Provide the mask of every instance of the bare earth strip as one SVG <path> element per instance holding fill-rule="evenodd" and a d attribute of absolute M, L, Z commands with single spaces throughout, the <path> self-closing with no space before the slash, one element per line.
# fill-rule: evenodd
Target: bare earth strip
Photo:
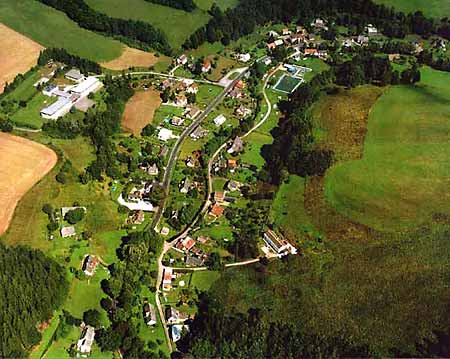
<path fill-rule="evenodd" d="M 19 33 L 0 23 L 0 93 L 2 93 L 6 82 L 11 82 L 17 74 L 26 72 L 27 71 L 36 64 L 40 52 L 43 48 L 41 45 L 35 42 Z"/>
<path fill-rule="evenodd" d="M 141 50 L 128 47 L 126 47 L 120 57 L 111 61 L 102 63 L 100 64 L 104 67 L 113 70 L 124 70 L 130 67 L 149 67 L 154 65 L 160 60 L 153 53 L 145 52 Z"/>
<path fill-rule="evenodd" d="M 57 162 L 57 156 L 55 152 L 43 145 L 23 138 L 0 132 L 0 235 L 4 233 L 8 227 L 13 215 L 16 206 L 18 202 L 25 193 L 51 170 Z"/>
<path fill-rule="evenodd" d="M 146 91 L 137 92 L 128 102 L 125 109 L 122 120 L 122 126 L 125 130 L 137 135 L 139 135 L 142 129 L 148 124 L 152 122 L 154 114 L 161 104 L 160 93 L 156 90 L 150 89 Z"/>

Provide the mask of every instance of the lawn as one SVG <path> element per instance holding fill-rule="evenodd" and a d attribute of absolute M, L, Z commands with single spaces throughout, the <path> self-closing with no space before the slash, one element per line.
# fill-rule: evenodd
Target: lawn
<path fill-rule="evenodd" d="M 88 0 L 87 2 L 91 7 L 112 17 L 139 20 L 146 22 L 163 31 L 167 36 L 170 43 L 174 49 L 179 49 L 186 39 L 196 30 L 208 22 L 210 17 L 206 11 L 201 9 L 197 9 L 190 13 L 166 6 L 151 3 L 144 0 Z"/>
<path fill-rule="evenodd" d="M 317 232 L 316 231 L 308 215 L 304 206 L 305 183 L 305 179 L 295 175 L 291 175 L 288 181 L 282 184 L 279 189 L 275 198 L 271 211 L 271 217 L 275 224 L 283 229 L 289 237 L 293 236 L 298 239 L 302 238 L 306 233 L 309 234 Z"/>
<path fill-rule="evenodd" d="M 49 97 L 39 92 L 34 95 L 32 99 L 28 102 L 26 107 L 17 109 L 19 110 L 10 117 L 12 121 L 19 126 L 27 127 L 31 128 L 38 129 L 42 127 L 46 120 L 40 116 L 40 112 L 44 107 L 48 106 L 57 101 L 57 97 Z"/>
<path fill-rule="evenodd" d="M 409 13 L 410 12 L 414 12 L 418 10 L 422 11 L 426 16 L 441 18 L 450 16 L 450 2 L 447 0 L 375 0 L 375 3 L 383 4 L 389 6 L 393 6 L 397 10 Z"/>
<path fill-rule="evenodd" d="M 120 56 L 124 47 L 120 42 L 81 28 L 76 23 L 72 21 L 63 13 L 41 3 L 33 0 L 4 0 L 0 2 L 0 21 L 11 28 L 29 37 L 35 41 L 46 47 L 53 47 L 64 48 L 76 55 L 96 61 L 108 61 Z"/>
<path fill-rule="evenodd" d="M 220 272 L 215 271 L 211 271 L 207 270 L 209 271 L 201 271 L 193 272 L 190 285 L 202 291 L 208 291 L 210 288 L 214 283 L 220 276 Z"/>
<path fill-rule="evenodd" d="M 394 231 L 413 227 L 429 221 L 436 216 L 450 215 L 450 196 L 448 190 L 450 183 L 450 171 L 447 164 L 450 153 L 450 112 L 448 106 L 450 95 L 450 74 L 425 68 L 422 72 L 422 80 L 418 86 L 393 86 L 377 101 L 370 114 L 362 159 L 341 163 L 331 169 L 327 174 L 325 191 L 328 201 L 341 213 L 355 221 L 365 224 L 382 231 Z"/>
<path fill-rule="evenodd" d="M 4 96 L 5 101 L 6 100 L 27 101 L 33 97 L 37 90 L 33 85 L 35 83 L 39 80 L 41 76 L 38 71 L 33 71 L 24 81 L 20 83 L 18 87 L 12 92 Z"/>
<path fill-rule="evenodd" d="M 261 154 L 261 149 L 264 145 L 273 143 L 273 139 L 271 135 L 259 132 L 254 132 L 245 138 L 246 145 L 245 149 L 240 158 L 243 163 L 251 164 L 256 166 L 261 169 L 265 163 L 265 161 Z"/>

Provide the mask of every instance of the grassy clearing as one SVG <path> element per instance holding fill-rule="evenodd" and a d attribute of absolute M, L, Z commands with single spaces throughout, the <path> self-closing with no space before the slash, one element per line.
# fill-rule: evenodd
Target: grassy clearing
<path fill-rule="evenodd" d="M 204 10 L 198 9 L 190 13 L 169 7 L 151 3 L 144 0 L 88 0 L 87 2 L 91 7 L 112 17 L 139 20 L 146 22 L 163 31 L 167 36 L 170 43 L 174 49 L 178 49 L 191 34 L 198 28 L 207 23 L 210 17 Z"/>
<path fill-rule="evenodd" d="M 120 56 L 124 47 L 121 43 L 93 32 L 88 31 L 81 28 L 64 14 L 50 7 L 33 0 L 4 0 L 0 2 L 0 21 L 14 30 L 27 36 L 37 42 L 46 47 L 58 47 L 67 49 L 71 53 L 96 61 L 108 61 Z"/>
<path fill-rule="evenodd" d="M 199 271 L 197 272 L 193 272 L 191 279 L 191 286 L 195 287 L 202 291 L 206 291 L 210 289 L 210 288 L 214 283 L 220 276 L 220 272 L 214 271 Z"/>
<path fill-rule="evenodd" d="M 383 231 L 398 230 L 412 227 L 428 221 L 440 214 L 450 215 L 450 197 L 447 190 L 450 184 L 450 172 L 447 165 L 449 154 L 450 113 L 448 109 L 448 100 L 450 96 L 450 74 L 427 69 L 422 69 L 422 82 L 416 87 L 395 86 L 391 88 L 378 100 L 371 113 L 364 148 L 363 159 L 339 164 L 331 169 L 326 178 L 326 194 L 329 201 L 338 211 L 356 221 Z"/>
<path fill-rule="evenodd" d="M 376 3 L 383 4 L 387 6 L 393 6 L 397 10 L 402 11 L 406 13 L 412 13 L 418 10 L 422 11 L 425 15 L 438 18 L 442 18 L 450 15 L 450 2 L 446 0 L 375 0 Z"/>
<path fill-rule="evenodd" d="M 223 10 L 234 7 L 240 2 L 237 0 L 216 0 L 218 1 L 210 0 L 195 0 L 196 5 L 201 9 L 202 9 L 206 11 L 210 10 L 211 6 L 215 3 Z"/>
<path fill-rule="evenodd" d="M 48 106 L 57 101 L 57 97 L 50 98 L 41 93 L 36 93 L 34 97 L 28 102 L 26 107 L 20 109 L 10 117 L 12 121 L 19 126 L 28 127 L 38 129 L 42 127 L 46 120 L 40 116 L 40 112 L 44 107 Z"/>
<path fill-rule="evenodd" d="M 245 140 L 247 144 L 244 151 L 241 156 L 241 160 L 245 163 L 252 164 L 260 168 L 264 167 L 265 161 L 261 154 L 261 149 L 264 145 L 273 143 L 273 139 L 271 135 L 258 132 L 254 132 L 248 136 Z"/>

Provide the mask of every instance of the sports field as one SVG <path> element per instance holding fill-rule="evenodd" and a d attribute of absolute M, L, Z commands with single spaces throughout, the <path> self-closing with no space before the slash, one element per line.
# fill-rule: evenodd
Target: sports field
<path fill-rule="evenodd" d="M 64 48 L 72 53 L 98 62 L 107 61 L 117 58 L 121 55 L 124 46 L 119 42 L 90 31 L 81 28 L 64 14 L 40 3 L 40 2 L 32 0 L 2 0 L 0 3 L 0 21 L 9 27 L 26 36 L 45 47 L 55 47 Z"/>
<path fill-rule="evenodd" d="M 53 168 L 57 161 L 57 156 L 52 150 L 40 144 L 27 140 L 23 138 L 0 132 L 0 234 L 4 233 L 8 227 L 13 215 L 16 206 L 18 202 L 27 191 L 46 174 Z"/>
<path fill-rule="evenodd" d="M 371 111 L 362 159 L 342 163 L 329 170 L 326 179 L 325 192 L 329 203 L 341 213 L 355 221 L 383 231 L 390 231 L 408 228 L 428 222 L 437 216 L 450 215 L 450 169 L 448 165 L 448 159 L 450 155 L 450 111 L 448 105 L 450 98 L 450 74 L 426 68 L 422 70 L 422 81 L 415 87 L 395 86 L 391 88 L 380 97 Z"/>
<path fill-rule="evenodd" d="M 151 3 L 144 0 L 86 0 L 91 7 L 112 17 L 139 20 L 146 22 L 163 31 L 166 35 L 170 43 L 175 49 L 180 48 L 186 39 L 197 29 L 207 23 L 210 17 L 205 10 L 197 9 L 189 13 L 166 6 Z"/>
<path fill-rule="evenodd" d="M 375 0 L 375 3 L 383 4 L 389 6 L 393 6 L 397 10 L 402 11 L 406 13 L 414 12 L 418 10 L 422 11 L 425 15 L 438 18 L 441 18 L 450 16 L 450 1 L 446 0 Z"/>
<path fill-rule="evenodd" d="M 0 93 L 2 93 L 5 83 L 13 80 L 17 74 L 26 72 L 37 63 L 37 59 L 40 52 L 43 48 L 42 46 L 17 32 L 0 23 Z"/>
<path fill-rule="evenodd" d="M 127 131 L 131 132 L 136 135 L 139 135 L 142 129 L 148 124 L 152 122 L 154 114 L 161 104 L 161 100 L 159 91 L 151 89 L 147 91 L 136 92 L 126 105 L 126 107 L 122 119 L 122 127 Z"/>

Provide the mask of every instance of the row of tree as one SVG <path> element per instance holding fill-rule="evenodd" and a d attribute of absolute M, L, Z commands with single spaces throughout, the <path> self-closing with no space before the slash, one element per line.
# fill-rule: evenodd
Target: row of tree
<path fill-rule="evenodd" d="M 153 3 L 171 7 L 189 12 L 191 12 L 197 8 L 197 7 L 193 0 L 145 0 L 152 3 Z"/>
<path fill-rule="evenodd" d="M 44 255 L 41 251 L 33 250 L 23 247 L 7 247 L 0 242 L 0 358 L 21 358 L 26 357 L 26 352 L 41 341 L 41 333 L 37 330 L 37 326 L 51 318 L 54 310 L 61 306 L 65 299 L 68 291 L 68 283 L 65 270 L 57 263 Z"/>
<path fill-rule="evenodd" d="M 172 51 L 167 39 L 164 33 L 158 29 L 156 29 L 148 23 L 129 19 L 112 18 L 89 7 L 84 0 L 37 0 L 58 10 L 63 11 L 66 15 L 80 26 L 89 30 L 107 34 L 111 36 L 119 36 L 124 39 L 128 39 L 131 43 L 142 44 L 165 54 L 170 55 Z"/>
<path fill-rule="evenodd" d="M 101 66 L 97 63 L 93 61 L 86 59 L 80 57 L 69 53 L 65 49 L 59 48 L 47 48 L 41 52 L 38 61 L 38 65 L 44 66 L 51 61 L 58 61 L 70 66 L 78 68 L 83 74 L 87 74 L 91 73 L 100 74 L 101 72 Z"/>

